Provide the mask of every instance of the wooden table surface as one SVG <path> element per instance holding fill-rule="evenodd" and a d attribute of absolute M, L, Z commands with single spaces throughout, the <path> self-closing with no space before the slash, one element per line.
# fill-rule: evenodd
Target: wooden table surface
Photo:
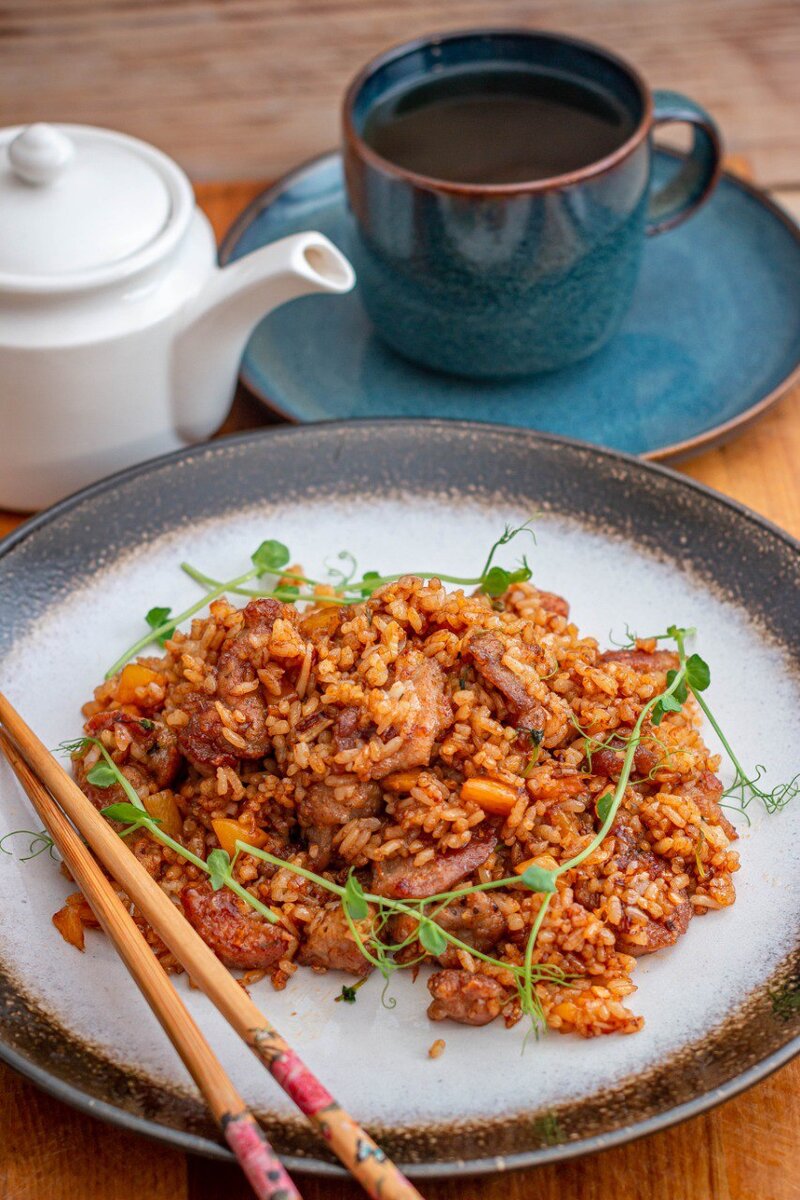
<path fill-rule="evenodd" d="M 291 166 L 339 142 L 339 97 L 360 65 L 390 45 L 434 31 L 486 25 L 518 25 L 563 31 L 609 45 L 636 64 L 653 86 L 683 91 L 717 115 L 730 152 L 747 155 L 763 185 L 773 187 L 798 179 L 797 131 L 800 114 L 800 9 L 794 0 L 522 0 L 205 0 L 0 0 L 0 112 L 3 124 L 60 120 L 106 125 L 152 141 L 180 161 L 194 179 L 214 180 L 277 177 Z"/>
<path fill-rule="evenodd" d="M 427 1183 L 422 1187 L 427 1200 L 594 1200 L 780 1200 L 799 1200 L 800 1188 L 800 1059 L 733 1101 L 676 1128 L 607 1152 L 562 1164 L 501 1176 Z M 0 1067 L 0 1199 L 5 1200 L 252 1200 L 238 1169 L 191 1157 L 86 1117 L 45 1095 L 6 1068 Z M 687 474 L 752 507 L 796 536 L 800 534 L 800 391 L 796 391 L 736 442 L 698 457 L 683 467 Z M 198 185 L 197 193 L 219 236 L 260 186 L 260 184 Z M 301 1175 L 298 1181 L 306 1200 L 355 1200 L 364 1193 L 348 1181 L 324 1181 Z M 253 398 L 240 391 L 222 433 L 265 425 L 269 419 Z M 779 197 L 800 218 L 800 190 L 785 189 Z M 12 530 L 21 518 L 0 512 L 0 535 Z"/>

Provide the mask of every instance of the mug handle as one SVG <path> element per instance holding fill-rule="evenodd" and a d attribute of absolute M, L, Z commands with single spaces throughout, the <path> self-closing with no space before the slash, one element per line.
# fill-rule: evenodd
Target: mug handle
<path fill-rule="evenodd" d="M 650 197 L 646 234 L 653 235 L 675 227 L 692 214 L 710 196 L 721 171 L 722 145 L 718 128 L 709 114 L 701 106 L 679 93 L 660 89 L 653 94 L 654 107 L 653 126 L 677 122 L 689 124 L 693 129 L 693 143 L 691 151 L 676 174 Z"/>

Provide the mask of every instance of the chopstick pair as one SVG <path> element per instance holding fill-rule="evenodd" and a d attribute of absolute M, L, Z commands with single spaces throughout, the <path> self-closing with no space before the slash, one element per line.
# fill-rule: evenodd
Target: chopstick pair
<path fill-rule="evenodd" d="M 260 1200 L 299 1200 L 299 1193 L 132 920 L 73 826 L 185 969 L 312 1124 L 332 1150 L 374 1200 L 423 1200 L 418 1191 L 314 1076 L 229 973 L 5 697 L 0 692 L 0 746 L 22 784 L 64 860 L 199 1087 Z"/>
<path fill-rule="evenodd" d="M 230 1148 L 234 1152 L 259 1200 L 302 1200 L 299 1193 L 256 1121 L 230 1080 L 137 927 L 127 909 L 81 841 L 76 832 L 5 732 L 0 731 L 0 747 L 76 882 L 195 1081 Z"/>

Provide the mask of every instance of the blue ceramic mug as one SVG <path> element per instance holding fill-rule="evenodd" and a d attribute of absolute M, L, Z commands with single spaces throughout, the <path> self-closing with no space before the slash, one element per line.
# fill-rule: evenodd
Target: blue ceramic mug
<path fill-rule="evenodd" d="M 711 193 L 720 170 L 721 146 L 716 124 L 700 106 L 675 92 L 651 92 L 634 68 L 606 50 L 570 37 L 517 29 L 478 30 L 427 37 L 391 50 L 369 63 L 350 85 L 344 101 L 344 156 L 347 190 L 354 221 L 352 253 L 364 305 L 380 336 L 401 355 L 437 370 L 473 377 L 502 378 L 553 370 L 590 356 L 613 336 L 631 302 L 646 236 L 670 229 L 691 215 Z M 412 171 L 376 153 L 364 136 L 371 113 L 395 91 L 426 83 L 440 72 L 499 68 L 557 76 L 573 85 L 599 90 L 625 113 L 625 133 L 620 145 L 577 170 L 528 182 L 465 184 Z M 668 122 L 685 122 L 693 128 L 693 147 L 670 181 L 656 193 L 650 187 L 653 127 Z"/>

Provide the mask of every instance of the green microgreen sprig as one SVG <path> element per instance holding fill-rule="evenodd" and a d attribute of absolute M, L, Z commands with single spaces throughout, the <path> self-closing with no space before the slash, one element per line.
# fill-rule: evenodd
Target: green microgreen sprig
<path fill-rule="evenodd" d="M 0 837 L 0 852 L 10 856 L 14 855 L 14 851 L 6 849 L 5 843 L 10 839 L 24 836 L 29 838 L 27 852 L 19 857 L 22 862 L 30 861 L 46 851 L 50 858 L 57 862 L 54 842 L 46 830 L 34 831 L 23 829 L 11 831 Z"/>
<path fill-rule="evenodd" d="M 682 666 L 686 665 L 684 675 L 668 702 L 655 707 L 652 724 L 657 726 L 668 711 L 678 711 L 691 693 L 717 736 L 734 770 L 734 779 L 725 790 L 720 801 L 721 806 L 738 813 L 750 824 L 749 807 L 754 800 L 761 801 L 768 814 L 778 813 L 800 794 L 800 771 L 787 781 L 781 782 L 768 791 L 761 787 L 761 781 L 767 771 L 763 764 L 757 764 L 751 774 L 747 772 L 720 726 L 704 694 L 710 683 L 710 670 L 708 664 L 697 654 L 686 657 L 685 644 L 687 637 L 696 633 L 694 628 L 683 629 L 672 625 L 664 632 L 642 639 L 625 626 L 629 646 L 635 646 L 637 642 L 673 640 L 677 646 Z M 667 682 L 672 682 L 677 672 L 667 672 Z"/>
<path fill-rule="evenodd" d="M 93 746 L 99 748 L 102 758 L 86 773 L 87 782 L 104 790 L 118 784 L 127 797 L 127 801 L 110 804 L 101 810 L 102 816 L 127 826 L 119 832 L 121 837 L 125 838 L 142 829 L 209 877 L 209 882 L 215 891 L 225 886 L 272 924 L 277 923 L 277 916 L 233 877 L 230 856 L 223 849 L 213 850 L 205 861 L 174 839 L 161 828 L 161 820 L 148 813 L 135 789 L 99 739 L 87 736 L 74 741 L 63 743 L 57 749 L 63 754 L 73 756 L 83 753 Z"/>
<path fill-rule="evenodd" d="M 250 597 L 273 598 L 288 604 L 310 603 L 346 606 L 368 598 L 380 587 L 397 581 L 408 574 L 427 579 L 435 577 L 454 585 L 478 587 L 493 599 L 500 598 L 513 584 L 530 580 L 532 573 L 526 557 L 522 557 L 519 566 L 509 569 L 495 565 L 494 560 L 499 549 L 520 535 L 527 534 L 535 541 L 535 535 L 530 526 L 535 516 L 518 526 L 507 526 L 491 548 L 481 573 L 475 576 L 461 577 L 437 571 L 405 572 L 385 575 L 369 570 L 356 580 L 357 561 L 349 551 L 341 551 L 338 557 L 350 568 L 346 572 L 335 566 L 329 567 L 329 579 L 324 581 L 299 573 L 285 570 L 291 558 L 290 550 L 282 543 L 273 539 L 265 540 L 251 556 L 252 567 L 228 581 L 220 581 L 186 562 L 180 563 L 183 572 L 206 589 L 205 596 L 175 616 L 169 606 L 153 606 L 144 618 L 149 629 L 113 663 L 106 673 L 105 679 L 111 678 L 130 660 L 151 644 L 163 646 L 179 626 L 225 593 Z M 279 585 L 263 588 L 246 586 L 268 575 L 279 576 Z M 336 594 L 318 595 L 313 589 L 332 586 Z"/>
<path fill-rule="evenodd" d="M 268 573 L 276 573 L 289 562 L 290 555 L 286 546 L 275 540 L 265 540 L 251 555 L 251 568 L 226 583 L 215 583 L 203 598 L 177 615 L 171 616 L 171 608 L 158 606 L 150 609 L 145 619 L 149 627 L 148 632 L 140 638 L 113 663 L 106 673 L 105 679 L 112 677 L 133 657 L 152 643 L 163 644 L 174 633 L 178 626 L 228 591 L 235 592 L 243 585 Z M 278 598 L 284 598 L 279 589 L 272 593 Z"/>
<path fill-rule="evenodd" d="M 560 968 L 548 963 L 520 965 L 496 958 L 474 948 L 437 923 L 436 918 L 450 903 L 481 891 L 521 886 L 547 895 L 555 889 L 554 874 L 532 865 L 522 874 L 435 894 L 425 898 L 402 901 L 364 891 L 358 879 L 351 871 L 344 885 L 338 884 L 296 863 L 283 859 L 237 839 L 236 852 L 250 854 L 278 868 L 286 868 L 338 898 L 351 934 L 363 957 L 388 980 L 396 970 L 416 966 L 429 954 L 438 958 L 450 945 L 514 976 L 523 1010 L 531 1019 L 537 1031 L 544 1025 L 544 1012 L 533 988 L 537 982 L 568 986 L 572 980 Z M 384 935 L 387 923 L 395 915 L 413 917 L 415 924 L 408 936 L 400 942 L 386 942 Z M 415 943 L 419 942 L 425 953 L 410 961 L 398 962 L 397 955 Z"/>

